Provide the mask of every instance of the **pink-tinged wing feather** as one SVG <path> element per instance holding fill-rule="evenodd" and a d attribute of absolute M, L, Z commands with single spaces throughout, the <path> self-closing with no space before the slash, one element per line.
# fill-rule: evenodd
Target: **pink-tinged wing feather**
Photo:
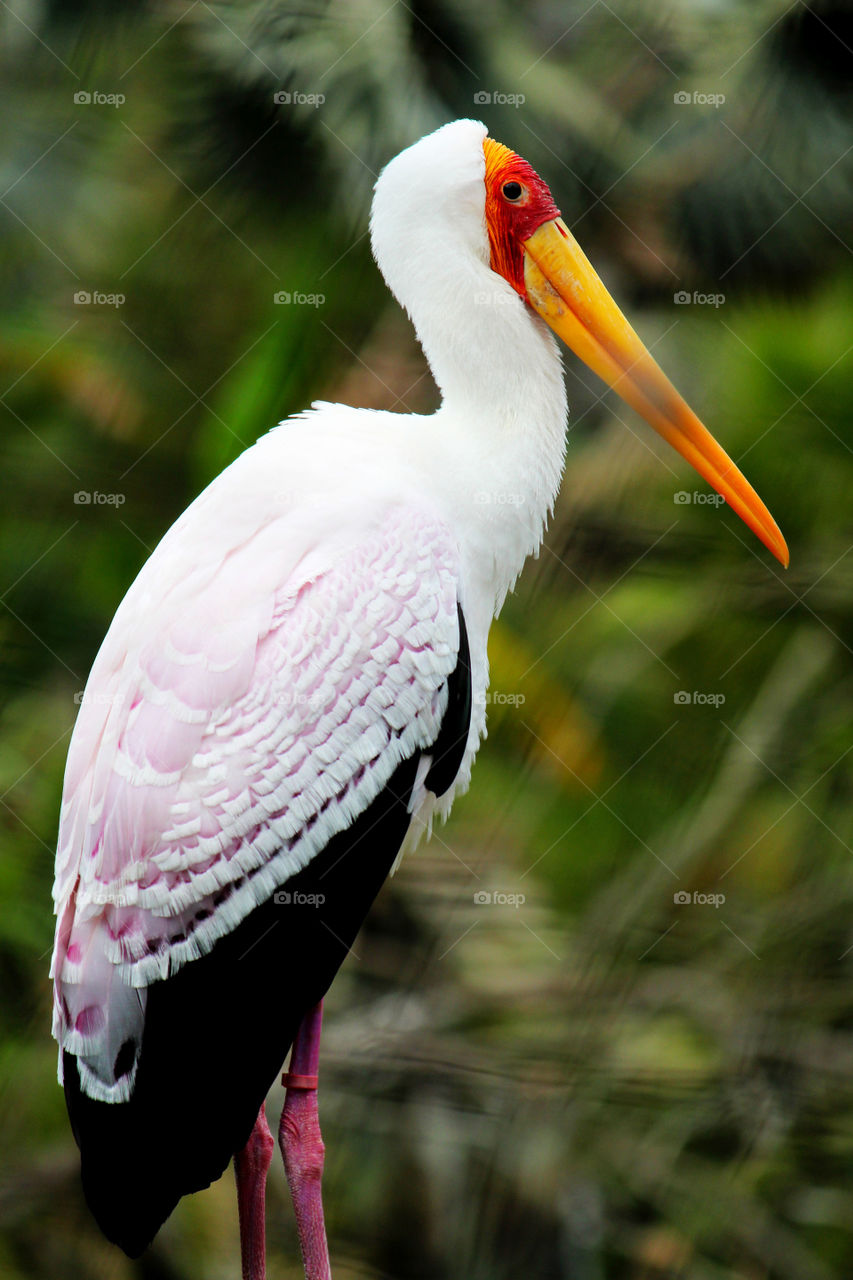
<path fill-rule="evenodd" d="M 54 1032 L 61 1045 L 79 1056 L 83 1088 L 94 1097 L 120 1101 L 131 1091 L 136 1068 L 115 1078 L 115 1058 L 127 1038 L 139 1040 L 147 985 L 203 954 L 370 804 L 402 760 L 430 746 L 437 736 L 458 648 L 458 551 L 446 524 L 421 509 L 390 508 L 328 549 L 311 545 L 294 561 L 287 556 L 287 517 L 272 520 L 222 557 L 215 567 L 177 564 L 181 527 L 176 527 L 149 561 L 117 614 L 90 676 L 70 749 L 63 799 L 55 891 L 58 924 L 53 966 L 56 990 Z M 165 583 L 158 598 L 158 568 Z"/>

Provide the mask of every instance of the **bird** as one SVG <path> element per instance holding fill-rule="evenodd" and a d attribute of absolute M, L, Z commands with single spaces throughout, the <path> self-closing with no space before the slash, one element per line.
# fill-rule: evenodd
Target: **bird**
<path fill-rule="evenodd" d="M 196 498 L 155 548 L 114 615 L 83 692 L 66 764 L 56 859 L 53 1034 L 87 1202 L 104 1234 L 133 1258 L 144 1251 L 181 1198 L 211 1184 L 235 1161 L 244 1278 L 264 1277 L 264 1188 L 275 1144 L 263 1111 L 266 1095 L 290 1055 L 279 1135 L 308 1280 L 331 1275 L 320 1191 L 324 1149 L 316 1106 L 322 1002 L 385 879 L 469 785 L 473 760 L 486 732 L 488 631 L 529 557 L 538 551 L 560 489 L 565 462 L 567 406 L 559 338 L 644 418 L 716 489 L 782 564 L 789 562 L 783 535 L 752 487 L 669 382 L 616 305 L 561 216 L 548 186 L 520 155 L 489 137 L 484 123 L 466 119 L 449 122 L 390 159 L 376 182 L 370 220 L 372 252 L 389 289 L 409 316 L 442 395 L 434 414 L 403 414 L 318 402 L 263 434 Z"/>

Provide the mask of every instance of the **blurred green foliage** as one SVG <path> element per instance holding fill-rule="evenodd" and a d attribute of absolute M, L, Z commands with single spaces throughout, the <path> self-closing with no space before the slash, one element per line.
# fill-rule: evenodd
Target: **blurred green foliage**
<path fill-rule="evenodd" d="M 423 412 L 436 402 L 420 353 L 370 260 L 366 229 L 373 176 L 395 151 L 450 117 L 474 114 L 543 172 L 568 220 L 676 383 L 754 482 L 789 537 L 792 567 L 783 573 L 729 512 L 696 499 L 706 489 L 573 359 L 566 360 L 572 415 L 566 483 L 547 542 L 493 631 L 490 737 L 452 821 L 389 883 L 329 999 L 321 1100 L 327 1144 L 327 1203 L 335 1276 L 494 1280 L 523 1275 L 591 1280 L 794 1280 L 853 1275 L 853 1010 L 850 504 L 853 401 L 851 229 L 853 17 L 841 1 L 650 5 L 625 1 L 508 5 L 312 0 L 307 4 L 22 2 L 0 13 L 5 132 L 0 142 L 3 435 L 0 937 L 0 1272 L 11 1277 L 228 1277 L 239 1270 L 231 1179 L 182 1204 L 143 1261 L 132 1265 L 101 1239 L 84 1207 L 49 1034 L 50 881 L 64 758 L 78 694 L 114 610 L 151 548 L 200 488 L 266 428 L 316 397 Z M 270 1275 L 299 1276 L 295 1235 L 279 1168 L 270 1189 Z M 318 306 L 275 303 L 279 292 L 323 296 Z M 119 304 L 74 302 L 93 293 L 122 296 Z M 123 95 L 121 103 L 75 101 L 75 95 Z M 79 492 L 119 498 L 75 503 Z"/>

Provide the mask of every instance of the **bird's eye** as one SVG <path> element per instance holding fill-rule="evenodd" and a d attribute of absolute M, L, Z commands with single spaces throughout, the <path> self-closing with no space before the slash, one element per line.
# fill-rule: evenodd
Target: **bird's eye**
<path fill-rule="evenodd" d="M 504 196 L 508 201 L 515 202 L 519 200 L 523 192 L 523 188 L 521 184 L 515 181 L 509 181 L 504 184 L 502 188 L 502 192 Z"/>

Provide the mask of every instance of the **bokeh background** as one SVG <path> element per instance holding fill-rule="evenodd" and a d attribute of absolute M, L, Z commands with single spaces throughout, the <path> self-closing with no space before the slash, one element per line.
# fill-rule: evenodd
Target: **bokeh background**
<path fill-rule="evenodd" d="M 63 764 L 80 690 L 113 612 L 150 550 L 197 491 L 270 425 L 318 397 L 424 413 L 437 396 L 412 332 L 372 265 L 366 229 L 373 180 L 387 158 L 446 119 L 474 114 L 540 170 L 581 242 L 665 369 L 753 481 L 786 532 L 793 557 L 786 573 L 632 413 L 567 356 L 571 417 L 566 481 L 547 541 L 493 630 L 490 736 L 452 820 L 387 885 L 328 1001 L 320 1099 L 327 1143 L 326 1200 L 335 1276 L 408 1280 L 604 1279 L 795 1280 L 853 1275 L 853 876 L 851 815 L 853 330 L 853 13 L 842 0 L 603 0 L 522 4 L 426 0 L 309 0 L 287 3 L 21 1 L 0 7 L 3 125 L 0 147 L 2 735 L 0 739 L 0 1273 L 7 1277 L 233 1278 L 239 1271 L 232 1176 L 182 1204 L 144 1259 L 133 1265 L 101 1239 L 84 1206 L 49 1033 L 50 887 Z M 302 1275 L 283 1172 L 274 1165 L 269 1205 L 271 1277 Z"/>

